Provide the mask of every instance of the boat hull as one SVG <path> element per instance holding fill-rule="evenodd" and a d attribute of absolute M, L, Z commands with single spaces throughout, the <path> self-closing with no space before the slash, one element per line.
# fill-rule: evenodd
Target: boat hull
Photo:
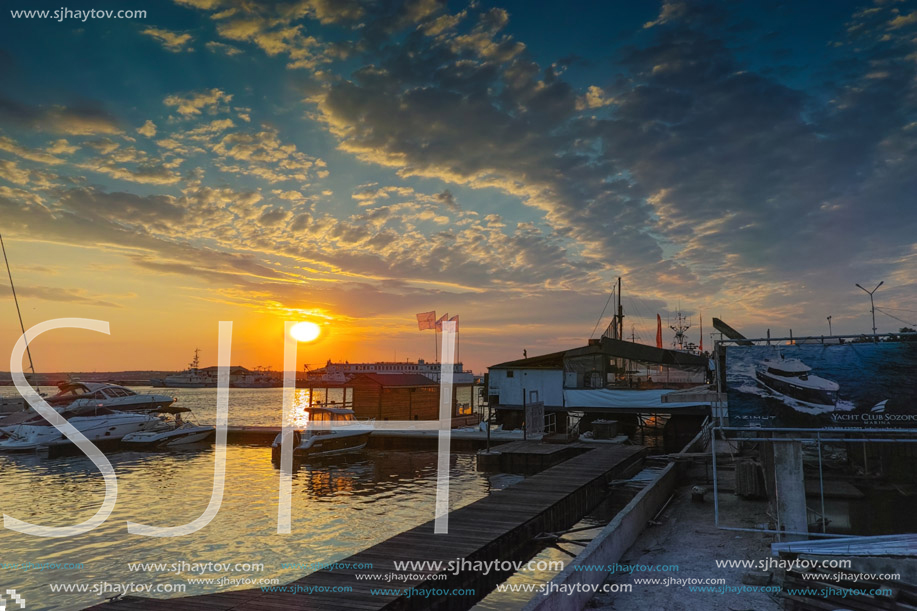
<path fill-rule="evenodd" d="M 151 429 L 160 423 L 159 419 L 143 414 L 120 413 L 119 415 L 108 418 L 74 418 L 69 421 L 75 427 L 92 443 L 120 441 L 126 435 Z M 15 452 L 30 451 L 53 445 L 77 447 L 70 440 L 54 427 L 46 426 L 19 425 L 10 433 L 9 437 L 0 442 L 0 451 Z"/>
<path fill-rule="evenodd" d="M 117 400 L 103 401 L 84 399 L 80 399 L 65 407 L 72 408 L 86 406 L 103 406 L 113 410 L 127 412 L 148 412 L 169 406 L 174 402 L 174 398 L 163 395 L 138 395 L 141 399 L 134 401 L 121 401 Z"/>
<path fill-rule="evenodd" d="M 194 427 L 187 429 L 177 429 L 172 431 L 158 432 L 144 432 L 127 435 L 120 441 L 125 447 L 171 447 L 208 441 L 214 434 L 214 429 L 210 427 Z"/>
<path fill-rule="evenodd" d="M 760 370 L 756 372 L 756 380 L 760 385 L 781 396 L 809 407 L 822 409 L 835 408 L 837 403 L 837 391 L 808 387 L 795 384 L 788 379 L 773 375 Z"/>
<path fill-rule="evenodd" d="M 328 434 L 324 435 L 315 435 L 304 440 L 293 449 L 293 458 L 299 460 L 303 460 L 360 451 L 367 445 L 371 431 L 366 431 Z M 279 435 L 272 446 L 272 459 L 275 463 L 279 463 L 281 449 Z"/>

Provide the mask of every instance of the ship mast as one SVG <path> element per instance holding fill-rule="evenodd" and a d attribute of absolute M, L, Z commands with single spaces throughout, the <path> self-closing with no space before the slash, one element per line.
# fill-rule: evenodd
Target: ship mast
<path fill-rule="evenodd" d="M 686 318 L 679 309 L 676 313 L 675 323 L 669 326 L 675 333 L 673 343 L 673 349 L 680 350 L 690 349 L 694 347 L 687 344 L 686 333 L 691 326 Z"/>
<path fill-rule="evenodd" d="M 17 311 L 23 338 L 25 339 L 26 350 L 29 361 L 29 365 L 33 375 L 35 374 L 35 370 L 31 355 L 27 337 L 26 336 L 20 308 L 11 273 L 11 269 L 8 260 L 4 244 L 2 239 L 2 235 L 0 235 L 0 245 L 6 265 L 12 293 Z"/>

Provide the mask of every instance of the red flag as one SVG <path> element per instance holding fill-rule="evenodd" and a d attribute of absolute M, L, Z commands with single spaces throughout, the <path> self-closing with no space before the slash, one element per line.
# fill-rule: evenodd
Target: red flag
<path fill-rule="evenodd" d="M 444 314 L 444 315 L 437 320 L 436 319 L 435 325 L 435 329 L 438 331 L 442 332 L 442 323 L 447 320 L 448 320 L 448 314 Z"/>
<path fill-rule="evenodd" d="M 656 347 L 661 349 L 663 346 L 662 330 L 661 319 L 660 315 L 657 312 L 657 326 L 656 343 Z"/>
<path fill-rule="evenodd" d="M 420 313 L 416 314 L 419 330 L 433 329 L 436 328 L 436 318 L 435 311 L 429 311 L 431 312 Z"/>
<path fill-rule="evenodd" d="M 455 316 L 449 319 L 449 321 L 454 322 L 455 322 L 455 332 L 457 333 L 459 330 L 459 315 L 455 315 Z"/>

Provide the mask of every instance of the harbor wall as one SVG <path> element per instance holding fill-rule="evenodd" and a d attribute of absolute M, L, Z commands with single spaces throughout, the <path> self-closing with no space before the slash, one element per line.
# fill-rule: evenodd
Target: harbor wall
<path fill-rule="evenodd" d="M 579 565 L 607 565 L 616 563 L 636 540 L 648 522 L 660 509 L 673 492 L 677 476 L 675 463 L 669 463 L 662 471 L 658 478 L 639 492 L 625 508 L 621 510 L 593 541 L 553 579 L 547 584 L 548 593 L 544 595 L 539 594 L 524 607 L 522 611 L 564 611 L 584 608 L 590 599 L 594 596 L 594 592 L 576 588 L 576 584 L 597 585 L 603 583 L 607 575 L 605 571 L 576 571 L 573 567 Z M 561 585 L 569 586 L 561 592 Z"/>

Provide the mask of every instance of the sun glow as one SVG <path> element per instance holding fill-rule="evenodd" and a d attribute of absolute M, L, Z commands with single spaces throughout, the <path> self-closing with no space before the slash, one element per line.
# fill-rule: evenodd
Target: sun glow
<path fill-rule="evenodd" d="M 321 332 L 320 326 L 312 322 L 301 322 L 292 326 L 290 330 L 291 336 L 299 342 L 311 342 L 318 338 Z"/>

